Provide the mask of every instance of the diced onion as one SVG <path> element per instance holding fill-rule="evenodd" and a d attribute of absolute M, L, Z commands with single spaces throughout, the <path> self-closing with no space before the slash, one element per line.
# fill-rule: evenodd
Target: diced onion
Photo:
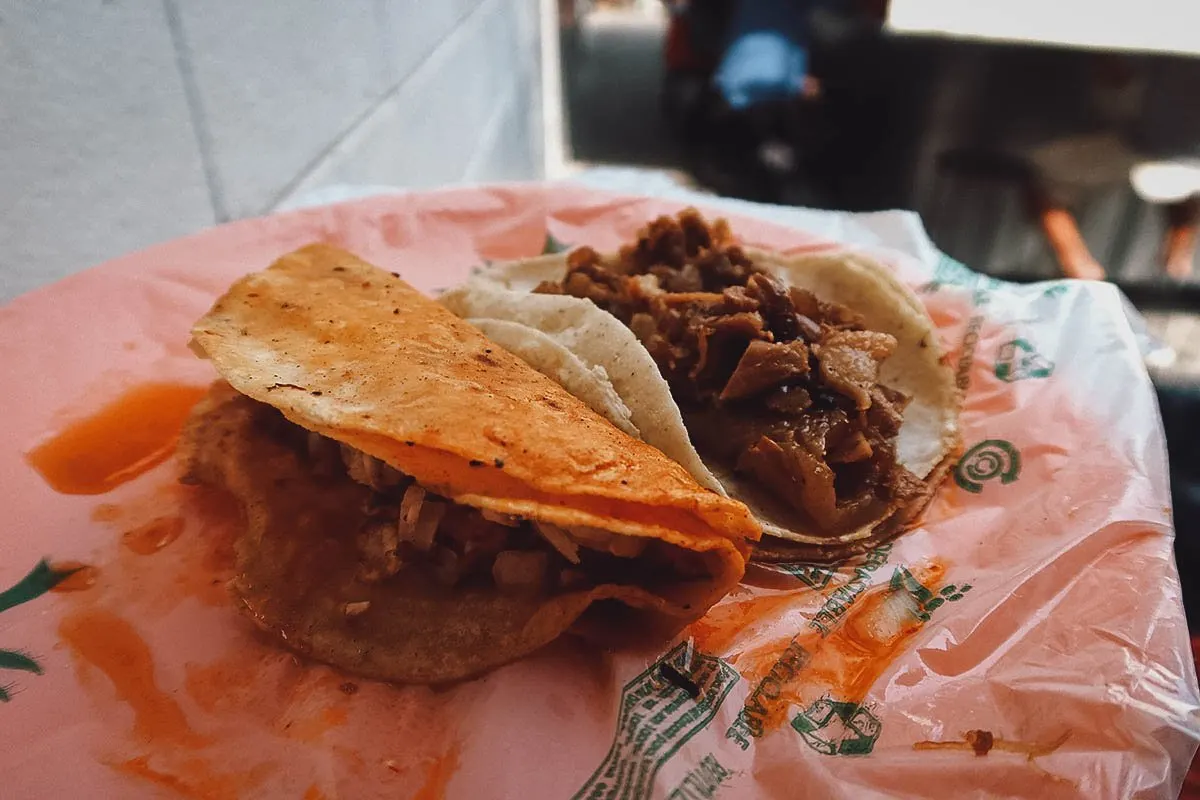
<path fill-rule="evenodd" d="M 521 518 L 515 515 L 507 514 L 486 509 L 480 509 L 481 516 L 486 520 L 508 527 L 518 527 L 521 522 Z"/>
<path fill-rule="evenodd" d="M 641 555 L 646 545 L 646 540 L 640 537 L 626 536 L 611 533 L 597 528 L 586 526 L 573 526 L 565 531 L 582 545 L 591 549 L 599 550 L 623 558 L 633 558 Z"/>
<path fill-rule="evenodd" d="M 538 531 L 547 541 L 553 547 L 569 561 L 573 564 L 580 564 L 578 546 L 563 529 L 553 524 L 539 522 L 534 524 Z"/>

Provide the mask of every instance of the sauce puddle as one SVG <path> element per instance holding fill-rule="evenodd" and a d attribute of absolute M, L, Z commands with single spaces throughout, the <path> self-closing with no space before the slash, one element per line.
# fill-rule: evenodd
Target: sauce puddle
<path fill-rule="evenodd" d="M 169 741 L 191 748 L 206 746 L 209 740 L 192 731 L 179 704 L 158 686 L 154 673 L 154 665 L 150 648 L 133 626 L 124 619 L 109 611 L 100 609 L 83 609 L 69 614 L 60 622 L 59 635 L 78 659 L 97 668 L 107 676 L 117 694 L 135 713 L 135 734 L 147 741 Z"/>
<path fill-rule="evenodd" d="M 179 516 L 164 516 L 152 520 L 126 532 L 122 536 L 122 544 L 131 551 L 140 555 L 151 555 L 162 549 L 178 538 L 184 530 L 184 519 Z"/>
<path fill-rule="evenodd" d="M 51 569 L 58 573 L 70 572 L 67 577 L 57 583 L 51 588 L 51 592 L 63 593 L 83 591 L 91 588 L 95 585 L 100 572 L 97 567 L 73 561 L 55 562 L 51 564 Z"/>
<path fill-rule="evenodd" d="M 58 433 L 26 454 L 27 461 L 56 492 L 73 495 L 90 495 L 103 494 L 144 473 L 169 457 L 174 450 L 179 433 L 192 408 L 206 392 L 208 388 L 170 383 L 149 383 L 134 387 L 90 416 L 72 421 Z"/>

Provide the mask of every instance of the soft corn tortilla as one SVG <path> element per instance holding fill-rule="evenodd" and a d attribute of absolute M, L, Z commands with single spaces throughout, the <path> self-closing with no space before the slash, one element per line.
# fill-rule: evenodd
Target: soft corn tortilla
<path fill-rule="evenodd" d="M 247 532 L 240 545 L 237 592 L 255 620 L 297 650 L 366 675 L 404 682 L 448 681 L 463 678 L 531 652 L 572 626 L 596 602 L 614 599 L 643 611 L 647 627 L 674 631 L 699 616 L 741 579 L 750 545 L 761 530 L 745 506 L 699 487 L 681 466 L 609 423 L 555 383 L 401 280 L 333 247 L 311 245 L 236 283 L 193 328 L 193 348 L 213 362 L 224 381 L 195 412 L 182 440 L 182 459 L 191 478 L 227 488 L 246 510 Z M 287 448 L 274 444 L 252 424 L 260 403 L 272 406 L 297 425 L 345 443 L 384 461 L 453 502 L 565 526 L 586 525 L 614 533 L 659 540 L 704 563 L 706 578 L 681 581 L 665 574 L 651 585 L 603 585 L 581 592 L 514 599 L 493 588 L 467 592 L 395 579 L 367 587 L 352 580 L 358 559 L 353 544 L 368 490 L 347 479 L 316 479 Z M 341 607 L 369 591 L 370 614 L 348 621 Z M 589 631 L 603 631 L 604 602 L 587 619 Z"/>
<path fill-rule="evenodd" d="M 880 366 L 880 381 L 911 396 L 897 442 L 898 461 L 927 482 L 931 490 L 913 503 L 867 525 L 835 537 L 818 535 L 787 505 L 757 486 L 703 460 L 693 447 L 681 415 L 651 356 L 627 327 L 589 301 L 568 296 L 530 294 L 541 281 L 560 281 L 567 269 L 566 253 L 497 265 L 474 276 L 467 284 L 442 295 L 441 302 L 458 315 L 510 320 L 549 335 L 591 368 L 604 369 L 645 440 L 687 468 L 699 483 L 720 489 L 747 503 L 764 526 L 765 538 L 755 547 L 755 558 L 770 561 L 831 561 L 860 553 L 891 537 L 913 522 L 954 460 L 961 440 L 958 418 L 961 400 L 951 370 L 942 363 L 943 353 L 933 324 L 917 297 L 880 264 L 853 254 L 791 257 L 747 249 L 750 258 L 791 285 L 810 290 L 820 298 L 844 304 L 863 315 L 869 328 L 896 336 L 897 351 Z M 637 420 L 654 417 L 656 425 L 637 424 Z"/>

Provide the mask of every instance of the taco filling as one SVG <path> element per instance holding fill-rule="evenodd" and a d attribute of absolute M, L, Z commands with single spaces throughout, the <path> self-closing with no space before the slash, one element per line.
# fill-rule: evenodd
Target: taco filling
<path fill-rule="evenodd" d="M 897 461 L 897 438 L 909 396 L 880 382 L 879 365 L 898 348 L 895 336 L 869 329 L 861 315 L 838 303 L 825 301 L 802 287 L 787 287 L 735 244 L 723 219 L 709 226 L 694 210 L 675 218 L 661 217 L 643 230 L 636 243 L 607 258 L 587 246 L 570 253 L 562 280 L 541 282 L 534 292 L 586 298 L 618 319 L 638 337 L 667 381 L 694 445 L 705 460 L 757 483 L 808 521 L 812 532 L 830 537 L 871 524 L 929 491 L 925 481 Z"/>
<path fill-rule="evenodd" d="M 602 584 L 649 584 L 703 577 L 707 572 L 701 555 L 645 538 L 619 536 L 591 526 L 562 526 L 453 502 L 390 465 L 355 448 L 293 424 L 271 406 L 256 403 L 262 432 L 293 452 L 304 468 L 320 479 L 349 480 L 366 489 L 361 503 L 362 519 L 354 538 L 358 559 L 357 580 L 365 585 L 405 579 L 418 572 L 444 587 L 493 587 L 502 592 L 546 594 L 592 588 Z M 348 617 L 366 611 L 370 603 L 347 603 Z"/>

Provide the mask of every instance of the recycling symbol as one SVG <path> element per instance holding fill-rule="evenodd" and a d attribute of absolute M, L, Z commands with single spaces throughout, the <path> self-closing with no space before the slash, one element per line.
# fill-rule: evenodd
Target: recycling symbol
<path fill-rule="evenodd" d="M 1020 451 L 1008 441 L 996 439 L 988 439 L 976 444 L 964 454 L 955 468 L 953 474 L 955 482 L 962 488 L 974 494 L 982 493 L 984 482 L 999 479 L 1000 483 L 1006 485 L 1018 479 L 1021 469 Z"/>
<path fill-rule="evenodd" d="M 1054 364 L 1039 353 L 1034 346 L 1025 339 L 1017 338 L 1001 345 L 996 360 L 995 373 L 998 378 L 1007 382 L 1013 382 L 1026 379 L 1049 377 L 1053 373 Z"/>
<path fill-rule="evenodd" d="M 870 709 L 857 703 L 837 701 L 826 695 L 817 700 L 792 720 L 792 726 L 808 745 L 818 752 L 827 755 L 865 755 L 871 752 L 881 732 L 882 724 Z"/>

